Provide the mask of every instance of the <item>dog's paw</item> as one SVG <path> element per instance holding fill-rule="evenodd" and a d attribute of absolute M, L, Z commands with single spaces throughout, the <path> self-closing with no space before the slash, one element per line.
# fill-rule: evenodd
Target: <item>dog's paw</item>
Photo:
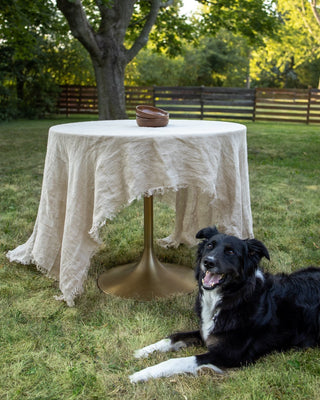
<path fill-rule="evenodd" d="M 134 353 L 134 357 L 137 358 L 145 358 L 147 357 L 155 351 L 164 352 L 170 351 L 172 347 L 171 340 L 169 339 L 163 339 L 155 343 L 142 348 L 135 351 Z"/>
<path fill-rule="evenodd" d="M 134 352 L 134 357 L 137 358 L 145 358 L 147 357 L 154 352 L 162 352 L 177 351 L 182 348 L 186 347 L 187 345 L 186 343 L 182 341 L 177 341 L 179 342 L 172 343 L 171 339 L 167 338 L 159 341 L 153 344 L 147 346 L 143 348 L 139 349 Z"/>
<path fill-rule="evenodd" d="M 174 358 L 144 369 L 133 374 L 129 378 L 131 383 L 143 382 L 152 379 L 163 377 L 168 377 L 177 374 L 187 373 L 196 374 L 198 367 L 195 356 L 189 356 L 191 357 Z"/>
<path fill-rule="evenodd" d="M 142 370 L 137 372 L 129 376 L 130 382 L 134 384 L 135 383 L 142 382 L 146 381 L 152 377 L 150 376 L 149 378 L 145 371 L 145 369 Z"/>

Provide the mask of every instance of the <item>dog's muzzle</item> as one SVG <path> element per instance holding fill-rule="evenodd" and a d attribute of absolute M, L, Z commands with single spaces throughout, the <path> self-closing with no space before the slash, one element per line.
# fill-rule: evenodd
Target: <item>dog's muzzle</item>
<path fill-rule="evenodd" d="M 207 270 L 203 279 L 202 280 L 202 284 L 203 288 L 209 290 L 213 289 L 222 282 L 224 278 L 224 274 L 219 274 L 213 273 Z"/>
<path fill-rule="evenodd" d="M 205 272 L 205 274 L 202 280 L 202 285 L 204 289 L 209 290 L 213 289 L 218 285 L 221 283 L 224 278 L 224 274 L 218 273 L 216 266 L 215 257 L 209 255 L 203 259 L 203 268 Z"/>

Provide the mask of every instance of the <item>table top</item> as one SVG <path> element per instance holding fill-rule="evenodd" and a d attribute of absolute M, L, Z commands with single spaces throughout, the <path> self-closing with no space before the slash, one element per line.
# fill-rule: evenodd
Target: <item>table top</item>
<path fill-rule="evenodd" d="M 50 128 L 50 132 L 54 132 L 58 134 L 92 137 L 126 137 L 130 138 L 135 137 L 148 137 L 153 138 L 158 136 L 167 138 L 184 137 L 205 137 L 209 135 L 216 135 L 237 133 L 242 132 L 246 132 L 246 128 L 243 124 L 217 121 L 174 120 L 170 120 L 166 127 L 139 127 L 135 120 L 109 120 L 105 121 L 89 121 L 56 125 Z"/>
<path fill-rule="evenodd" d="M 90 259 L 99 248 L 100 242 L 99 233 L 106 220 L 111 219 L 125 206 L 146 195 L 161 195 L 176 211 L 175 229 L 168 237 L 161 240 L 160 245 L 177 247 L 181 243 L 191 246 L 196 244 L 195 234 L 202 228 L 211 225 L 217 225 L 220 231 L 244 238 L 253 237 L 247 157 L 246 127 L 240 124 L 216 121 L 170 120 L 168 127 L 158 128 L 138 127 L 135 120 L 83 122 L 57 125 L 50 128 L 39 209 L 33 232 L 27 242 L 7 254 L 10 260 L 25 264 L 34 263 L 41 271 L 58 280 L 63 300 L 73 306 L 75 296 L 82 293 L 90 264 Z"/>

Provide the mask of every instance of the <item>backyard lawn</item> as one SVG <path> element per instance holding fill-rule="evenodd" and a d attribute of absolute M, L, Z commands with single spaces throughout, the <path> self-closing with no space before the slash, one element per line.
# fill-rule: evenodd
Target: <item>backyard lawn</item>
<path fill-rule="evenodd" d="M 35 267 L 9 263 L 5 255 L 7 251 L 26 241 L 32 232 L 40 196 L 48 128 L 58 123 L 75 122 L 75 118 L 57 118 L 49 120 L 7 122 L 0 125 L 0 399 L 77 400 L 131 399 L 135 400 L 170 399 L 192 400 L 219 399 L 233 400 L 278 399 L 320 399 L 320 348 L 272 354 L 245 368 L 229 370 L 223 376 L 204 369 L 198 376 L 177 376 L 134 385 L 130 384 L 128 376 L 138 370 L 166 359 L 171 356 L 184 356 L 196 354 L 204 349 L 187 348 L 176 354 L 154 354 L 149 359 L 137 360 L 133 357 L 134 350 L 156 341 L 177 330 L 190 330 L 198 326 L 193 310 L 195 293 L 151 302 L 141 302 L 116 298 L 101 293 L 96 286 L 96 279 L 106 269 L 138 259 L 143 247 L 143 203 L 139 201 L 122 211 L 113 221 L 109 221 L 100 233 L 104 243 L 92 260 L 84 294 L 76 300 L 76 306 L 71 308 L 53 298 L 59 294 L 58 284 L 41 274 Z M 269 272 L 289 272 L 308 265 L 320 265 L 320 125 L 312 125 L 281 123 L 246 122 L 252 210 L 255 237 L 266 244 L 272 261 L 263 261 L 262 266 Z M 154 205 L 155 239 L 166 236 L 171 232 L 174 222 L 174 213 L 167 205 L 156 200 Z M 167 250 L 154 246 L 158 257 L 163 261 L 193 266 L 195 250 L 184 246 Z"/>

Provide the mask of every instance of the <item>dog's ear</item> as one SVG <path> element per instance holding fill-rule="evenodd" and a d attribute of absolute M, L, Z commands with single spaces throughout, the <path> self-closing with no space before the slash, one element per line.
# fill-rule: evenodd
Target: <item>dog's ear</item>
<path fill-rule="evenodd" d="M 199 239 L 208 239 L 213 236 L 219 233 L 217 228 L 214 226 L 212 227 L 208 227 L 201 230 L 196 234 L 196 238 Z"/>
<path fill-rule="evenodd" d="M 248 248 L 248 253 L 249 257 L 254 259 L 257 263 L 263 258 L 261 257 L 266 257 L 269 261 L 270 259 L 269 252 L 263 243 L 255 239 L 247 239 L 246 241 Z"/>

